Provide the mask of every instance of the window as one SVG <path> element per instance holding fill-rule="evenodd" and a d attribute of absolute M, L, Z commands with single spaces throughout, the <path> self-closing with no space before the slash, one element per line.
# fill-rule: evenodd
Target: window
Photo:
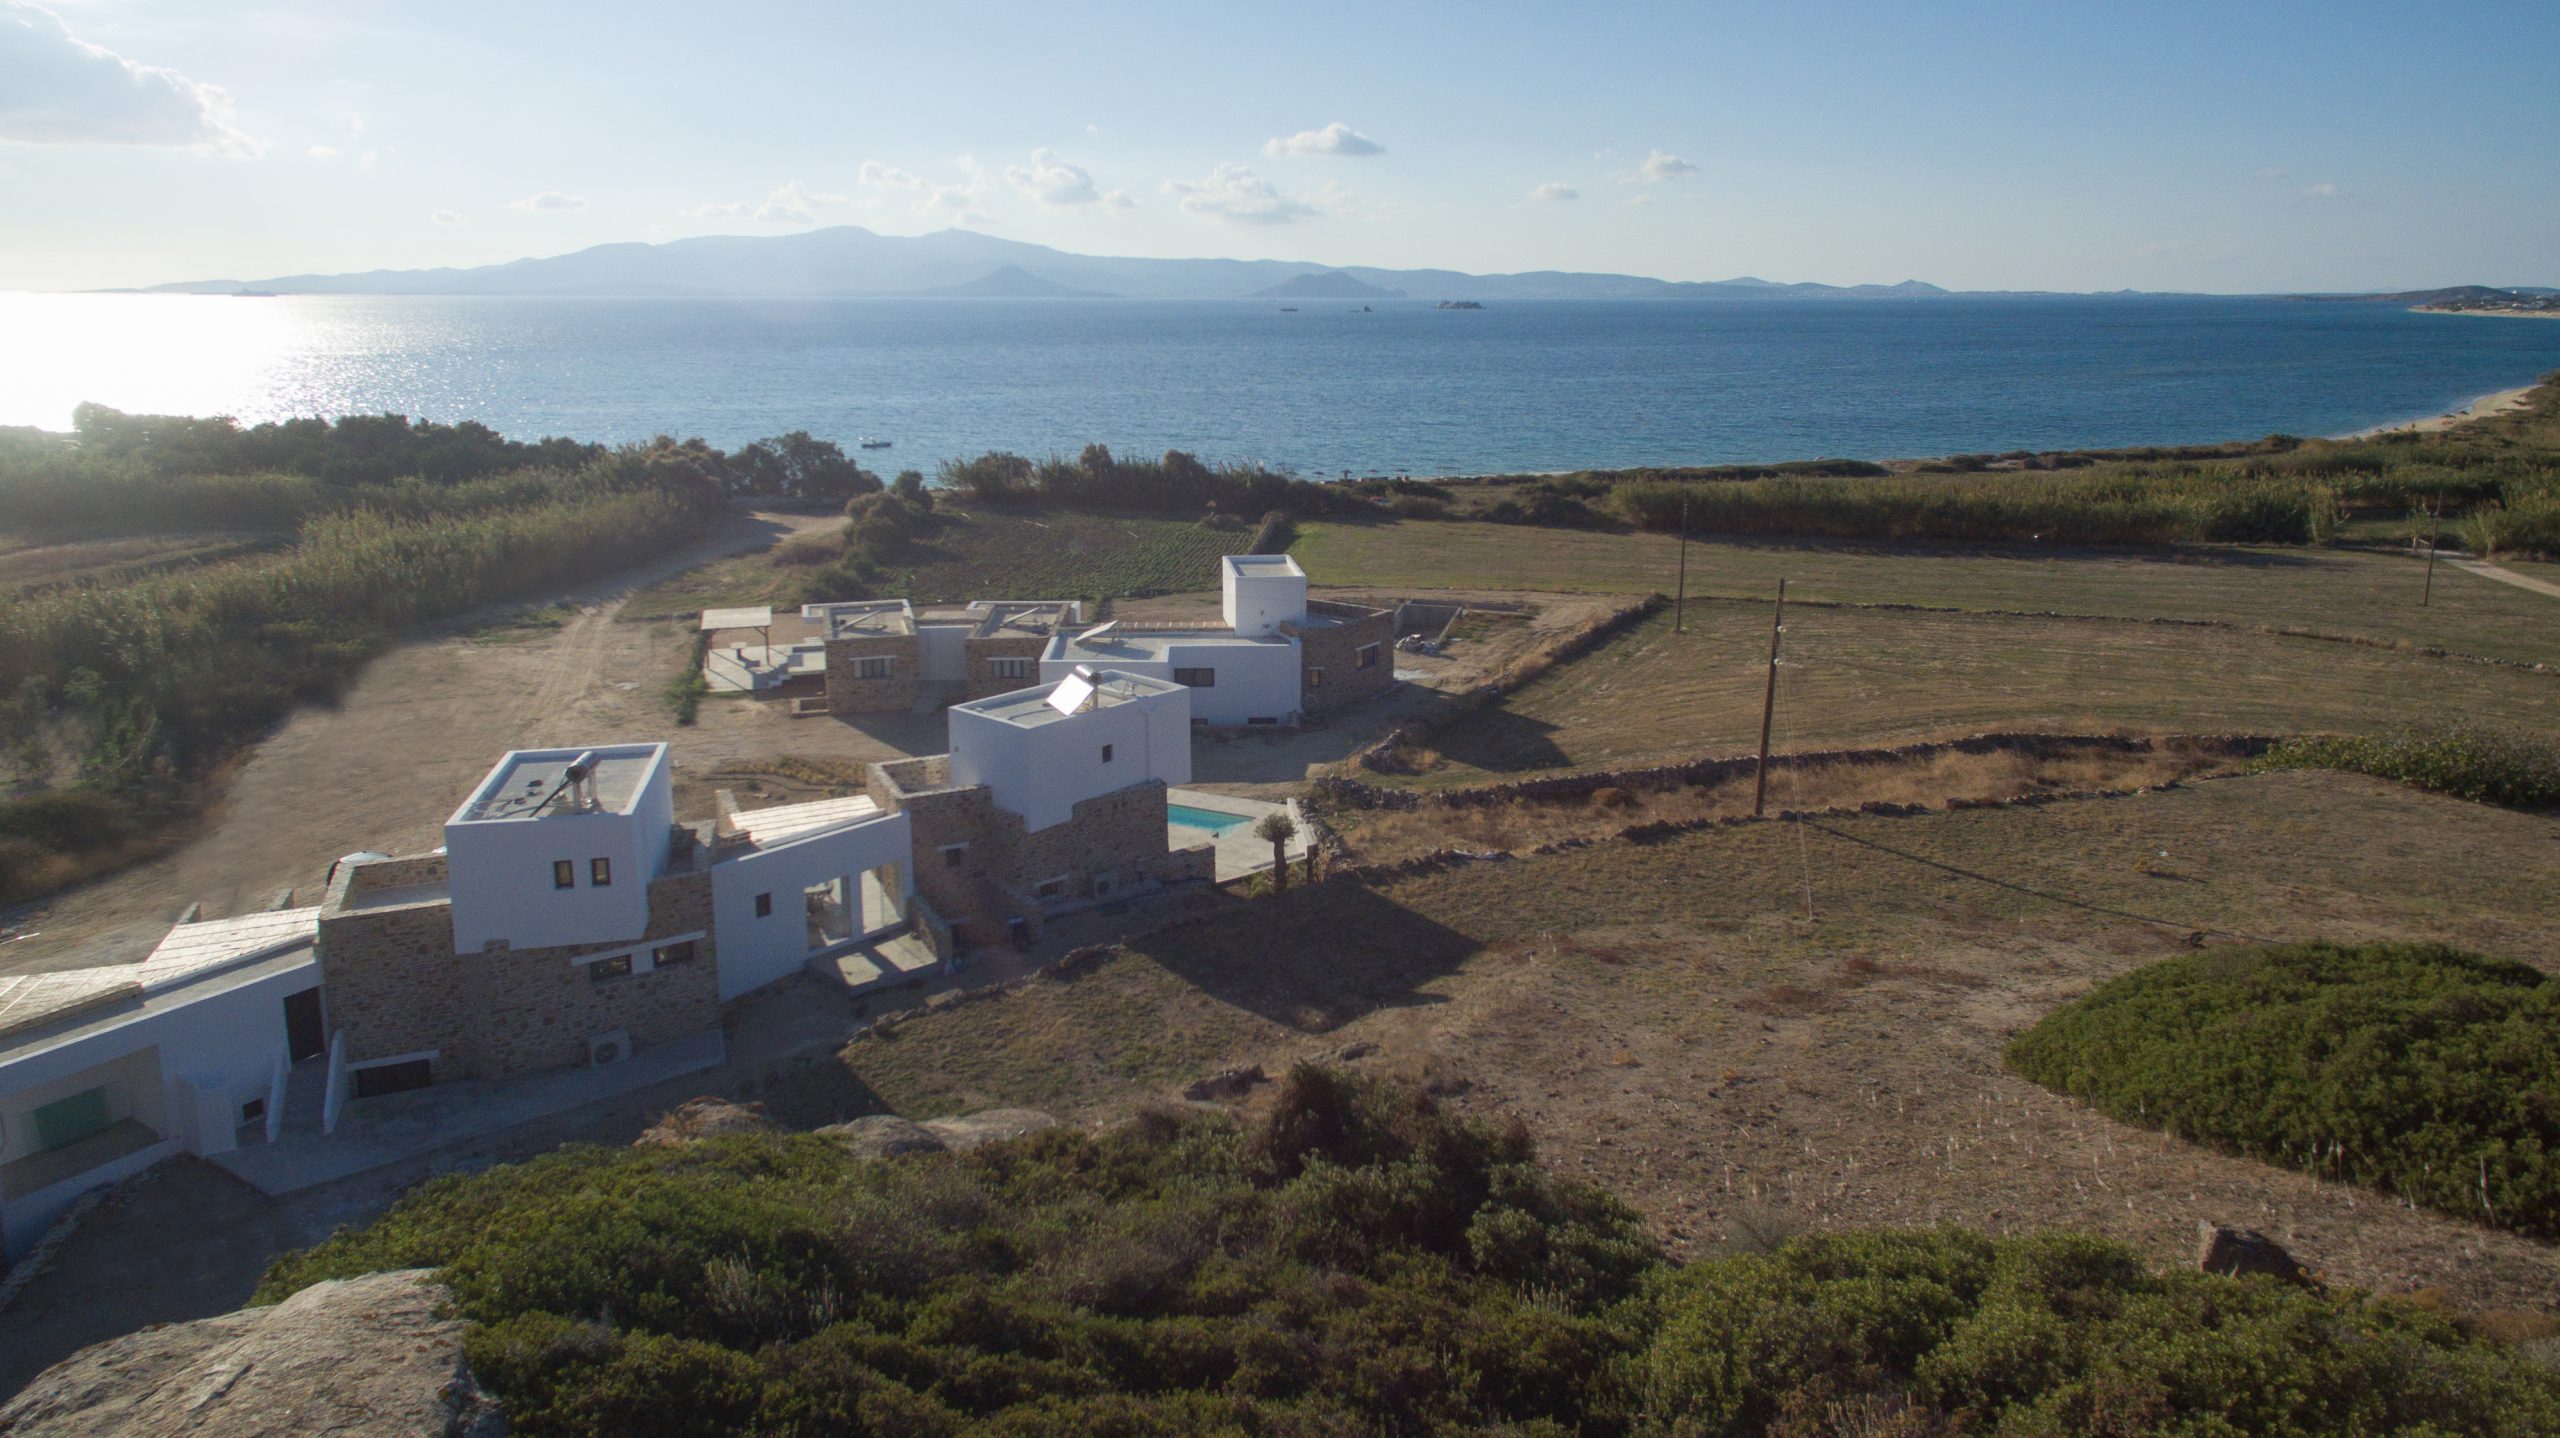
<path fill-rule="evenodd" d="M 887 680 L 891 678 L 893 661 L 890 656 L 856 657 L 853 677 L 859 680 Z"/>
<path fill-rule="evenodd" d="M 76 1093 L 34 1109 L 31 1115 L 35 1132 L 35 1152 L 48 1152 L 65 1147 L 105 1131 L 114 1124 L 106 1088 L 98 1087 Z"/>
<path fill-rule="evenodd" d="M 590 980 L 599 983 L 630 975 L 633 970 L 633 957 L 628 953 L 594 961 L 585 965 Z"/>
<path fill-rule="evenodd" d="M 940 852 L 946 867 L 957 868 L 963 865 L 968 847 L 965 843 L 941 847 Z"/>
<path fill-rule="evenodd" d="M 354 1095 L 359 1098 L 368 1098 L 426 1087 L 432 1083 L 432 1060 L 420 1058 L 354 1070 L 351 1075 L 354 1081 Z"/>
<path fill-rule="evenodd" d="M 554 885 L 556 889 L 569 889 L 575 887 L 575 869 L 573 860 L 561 859 L 554 861 L 552 867 Z"/>
<path fill-rule="evenodd" d="M 1214 667 L 1183 668 L 1178 666 L 1172 672 L 1173 682 L 1190 687 L 1215 687 L 1216 680 Z"/>
<path fill-rule="evenodd" d="M 771 916 L 773 909 L 773 895 L 769 892 L 756 894 L 754 904 L 754 915 L 759 918 Z"/>
<path fill-rule="evenodd" d="M 251 1099 L 242 1104 L 239 1122 L 244 1125 L 261 1121 L 266 1115 L 266 1099 L 261 1097 Z"/>
<path fill-rule="evenodd" d="M 662 968 L 692 962 L 696 956 L 696 946 L 694 941 L 689 940 L 659 947 L 652 952 L 653 967 Z"/>
<path fill-rule="evenodd" d="M 1109 763 L 1113 761 L 1115 745 L 1110 744 L 1101 745 L 1100 759 L 1102 763 Z"/>
<path fill-rule="evenodd" d="M 594 857 L 590 864 L 590 882 L 592 886 L 600 887 L 609 886 L 612 882 L 610 858 L 602 857 Z"/>
<path fill-rule="evenodd" d="M 1045 900 L 1066 896 L 1070 877 L 1062 875 L 1044 881 L 1035 886 L 1034 897 Z"/>
<path fill-rule="evenodd" d="M 999 657 L 991 660 L 991 674 L 998 679 L 1029 679 L 1033 677 L 1035 660 L 1028 657 Z"/>
<path fill-rule="evenodd" d="M 1316 666 L 1311 666 L 1306 670 L 1305 683 L 1306 687 L 1310 689 L 1322 688 L 1324 673 L 1323 668 Z"/>
<path fill-rule="evenodd" d="M 1381 648 L 1380 644 L 1372 643 L 1358 647 L 1356 651 L 1356 667 L 1363 670 L 1375 667 L 1379 659 Z"/>

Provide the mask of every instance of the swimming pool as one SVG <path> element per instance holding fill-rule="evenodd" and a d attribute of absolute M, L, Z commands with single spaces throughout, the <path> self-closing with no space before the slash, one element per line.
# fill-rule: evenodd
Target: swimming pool
<path fill-rule="evenodd" d="M 1168 823 L 1199 829 L 1218 834 L 1253 822 L 1249 816 L 1179 804 L 1168 803 Z"/>

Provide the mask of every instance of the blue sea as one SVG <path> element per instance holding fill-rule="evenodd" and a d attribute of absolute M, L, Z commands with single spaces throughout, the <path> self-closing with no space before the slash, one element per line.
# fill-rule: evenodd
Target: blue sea
<path fill-rule="evenodd" d="M 1096 439 L 1133 455 L 1175 448 L 1309 474 L 1441 474 L 2203 442 L 2282 432 L 2323 436 L 2440 412 L 2560 367 L 2560 322 L 2413 313 L 2389 304 L 2205 298 L 1968 298 L 1906 301 L 1518 302 L 1452 312 L 1417 302 L 1255 302 L 857 300 L 800 302 L 604 299 L 145 296 L 0 294 L 0 423 L 63 428 L 84 399 L 132 412 L 226 414 L 245 421 L 379 411 L 487 423 L 510 435 L 628 441 L 667 432 L 727 445 L 798 428 L 848 443 L 873 435 L 895 446 L 865 457 L 876 469 L 922 468 L 991 449 L 1067 454 Z"/>

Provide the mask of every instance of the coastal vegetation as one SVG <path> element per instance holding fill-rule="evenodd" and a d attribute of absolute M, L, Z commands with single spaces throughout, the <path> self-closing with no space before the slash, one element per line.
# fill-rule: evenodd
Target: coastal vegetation
<path fill-rule="evenodd" d="M 2465 799 L 2528 808 L 2560 808 L 2560 750 L 2549 740 L 2511 731 L 2452 724 L 2419 726 L 2388 733 L 2364 735 L 2306 735 L 2277 742 L 2260 761 L 2265 768 L 2332 768 L 2402 782 Z"/>
<path fill-rule="evenodd" d="M 2560 1236 L 2560 986 L 2533 967 L 2428 944 L 2303 945 L 2180 955 L 2114 980 L 2037 1024 L 2009 1046 L 2008 1062 L 2026 1077 L 2123 1120 L 2377 1190 L 2413 1204 L 2544 1239 Z"/>
<path fill-rule="evenodd" d="M 2560 1381 L 2524 1355 L 2411 1303 L 2184 1272 L 2151 1273 L 2125 1248 L 2061 1232 L 2004 1240 L 1958 1230 L 1830 1233 L 1683 1265 L 1668 1261 L 1615 1199 L 1542 1170 L 1522 1129 L 1453 1116 L 1422 1092 L 1299 1066 L 1258 1122 L 1155 1109 L 1102 1133 L 1063 1129 L 938 1157 L 857 1160 L 825 1136 L 731 1136 L 670 1147 L 566 1150 L 526 1164 L 430 1181 L 375 1223 L 278 1262 L 259 1294 L 272 1302 L 316 1280 L 396 1267 L 435 1266 L 454 1289 L 474 1370 L 505 1402 L 511 1430 L 538 1435 L 1459 1432 L 1638 1434 L 2180 1431 L 2526 1434 L 2560 1423 Z"/>
<path fill-rule="evenodd" d="M 154 843 L 202 797 L 202 783 L 228 756 L 300 703 L 324 700 L 394 632 L 500 600 L 545 594 L 620 569 L 693 538 L 723 502 L 718 482 L 678 446 L 605 452 L 558 442 L 513 446 L 469 425 L 451 432 L 390 417 L 237 429 L 222 421 L 134 419 L 88 408 L 75 441 L 12 439 L 0 475 L 0 511 L 22 532 L 72 533 L 133 526 L 282 524 L 270 541 L 234 556 L 29 586 L 0 612 L 0 751 L 15 781 L 0 805 L 0 902 L 42 894 Z M 163 486 L 182 498 L 160 508 L 138 499 L 121 519 L 115 501 Z M 301 464 L 305 470 L 229 473 L 249 463 Z M 445 477 L 400 471 L 414 463 Z"/>

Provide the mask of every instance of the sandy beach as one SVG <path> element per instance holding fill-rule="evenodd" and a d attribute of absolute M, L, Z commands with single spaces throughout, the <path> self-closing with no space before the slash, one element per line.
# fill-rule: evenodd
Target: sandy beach
<path fill-rule="evenodd" d="M 2457 309 L 2423 305 L 2411 307 L 2413 313 L 2469 315 L 2510 318 L 2551 320 L 2560 319 L 2560 310 L 2474 309 Z"/>
<path fill-rule="evenodd" d="M 2342 439 L 2359 439 L 2387 433 L 2404 432 L 2423 433 L 2441 431 L 2462 423 L 2520 409 L 2535 386 L 2526 385 L 2481 396 L 2460 409 L 2423 419 L 2384 424 L 2338 436 Z"/>

